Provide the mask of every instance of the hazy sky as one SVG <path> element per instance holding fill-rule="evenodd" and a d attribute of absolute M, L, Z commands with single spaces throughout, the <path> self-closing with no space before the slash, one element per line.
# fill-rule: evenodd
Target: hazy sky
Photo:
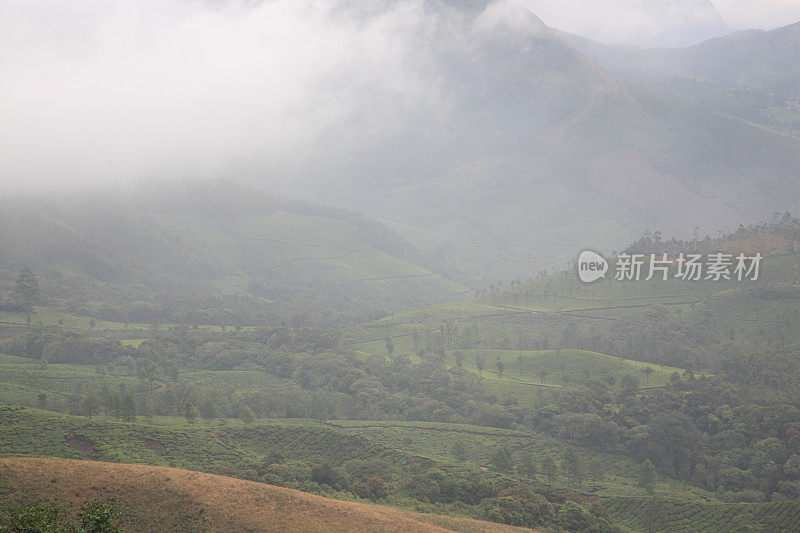
<path fill-rule="evenodd" d="M 713 0 L 714 5 L 729 25 L 738 29 L 748 29 L 752 28 L 763 29 L 769 29 L 794 23 L 800 21 L 800 1 L 796 0 Z"/>
<path fill-rule="evenodd" d="M 525 0 L 526 4 L 549 25 L 571 33 L 575 33 L 604 42 L 630 43 L 645 46 L 686 46 L 733 30 L 746 29 L 770 29 L 800 21 L 800 0 L 569 0 Z"/>
<path fill-rule="evenodd" d="M 167 177 L 239 177 L 243 168 L 265 175 L 278 174 L 316 148 L 319 141 L 334 139 L 342 151 L 365 139 L 388 135 L 415 113 L 433 114 L 439 108 L 435 72 L 429 71 L 415 36 L 426 35 L 428 20 L 421 2 L 405 2 L 369 15 L 341 9 L 343 2 L 278 0 L 262 3 L 205 3 L 176 0 L 138 0 L 124 3 L 99 0 L 44 1 L 40 0 L 5 0 L 0 11 L 0 179 L 6 184 L 52 184 Z"/>
<path fill-rule="evenodd" d="M 235 178 L 257 175 L 267 183 L 278 181 L 312 153 L 356 154 L 377 139 L 387 139 L 410 123 L 427 127 L 446 122 L 448 104 L 427 44 L 450 26 L 423 1 L 273 0 L 263 2 L 160 0 L 111 1 L 103 0 L 3 0 L 0 11 L 0 188 L 115 182 L 166 177 Z M 549 24 L 589 34 L 600 29 L 619 39 L 677 27 L 695 7 L 708 14 L 708 0 L 506 0 L 497 13 L 515 13 L 518 6 L 532 7 Z M 729 25 L 766 27 L 791 22 L 800 17 L 798 0 L 716 0 Z M 679 7 L 662 24 L 654 26 L 652 13 L 662 13 L 666 2 Z"/>

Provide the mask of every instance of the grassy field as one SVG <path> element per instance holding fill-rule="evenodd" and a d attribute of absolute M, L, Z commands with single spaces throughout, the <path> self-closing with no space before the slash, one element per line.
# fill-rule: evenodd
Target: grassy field
<path fill-rule="evenodd" d="M 795 501 L 787 501 L 760 503 L 737 503 L 733 504 L 713 503 L 700 503 L 657 498 L 655 501 L 644 498 L 612 498 L 604 502 L 618 524 L 633 531 L 646 531 L 648 526 L 648 516 L 651 516 L 656 530 L 664 533 L 680 533 L 684 532 L 715 533 L 742 531 L 792 532 L 800 530 L 800 504 Z"/>
<path fill-rule="evenodd" d="M 121 423 L 104 417 L 85 418 L 0 404 L 0 414 L 4 423 L 0 427 L 0 456 L 58 457 L 181 467 L 198 470 L 239 475 L 271 453 L 280 453 L 291 459 L 318 461 L 329 460 L 337 464 L 367 455 L 400 463 L 409 456 L 405 452 L 388 448 L 330 427 L 300 420 L 271 422 L 266 420 L 248 427 L 237 421 L 194 424 L 191 428 L 178 418 L 154 420 L 162 424 Z"/>
<path fill-rule="evenodd" d="M 101 320 L 86 316 L 68 313 L 50 307 L 40 306 L 34 306 L 31 315 L 31 326 L 36 327 L 57 327 L 66 330 L 85 332 L 107 335 L 118 337 L 125 343 L 136 346 L 146 339 L 143 335 L 152 335 L 153 331 L 153 324 L 133 323 L 125 323 Z M 26 326 L 26 318 L 24 313 L 0 311 L 0 326 L 15 327 L 21 327 Z M 226 327 L 210 325 L 197 326 L 199 331 L 221 332 Z M 162 324 L 158 327 L 163 331 L 178 326 L 178 324 Z M 243 331 L 253 328 L 242 327 Z"/>
<path fill-rule="evenodd" d="M 681 318 L 706 332 L 706 347 L 719 351 L 729 342 L 755 352 L 773 349 L 776 332 L 779 328 L 786 344 L 800 342 L 800 296 L 785 288 L 795 285 L 797 257 L 791 254 L 776 253 L 764 259 L 759 282 L 711 281 L 687 282 L 674 280 L 631 283 L 603 280 L 590 284 L 582 284 L 572 271 L 558 273 L 536 281 L 520 284 L 463 302 L 444 304 L 398 313 L 375 322 L 346 328 L 342 336 L 354 350 L 370 354 L 387 355 L 387 337 L 395 354 L 414 358 L 420 350 L 430 352 L 445 349 L 447 364 L 452 366 L 454 351 L 464 354 L 463 367 L 475 372 L 475 357 L 482 356 L 487 366 L 483 374 L 493 389 L 529 395 L 530 385 L 559 387 L 569 382 L 580 382 L 588 376 L 613 379 L 612 388 L 619 387 L 621 376 L 634 375 L 642 388 L 664 386 L 674 370 L 682 373 L 683 369 L 636 363 L 650 358 L 645 347 L 630 350 L 625 359 L 611 358 L 599 354 L 589 338 L 616 337 L 614 326 L 622 321 L 634 322 L 657 309 L 674 319 Z M 581 350 L 579 358 L 571 356 L 569 350 L 560 350 L 561 358 L 541 348 L 552 348 L 579 334 L 583 337 L 582 345 L 566 345 Z M 498 357 L 503 361 L 508 382 L 502 386 L 490 382 L 497 379 L 495 363 Z M 518 355 L 525 359 L 522 372 L 518 371 Z"/>
<path fill-rule="evenodd" d="M 478 472 L 492 469 L 490 454 L 502 445 L 511 448 L 515 462 L 530 454 L 539 462 L 547 455 L 560 462 L 567 448 L 565 442 L 521 431 L 455 424 L 406 421 L 357 421 L 337 420 L 324 422 L 296 419 L 262 420 L 248 426 L 237 420 L 230 421 L 199 422 L 188 428 L 184 419 L 157 417 L 152 424 L 118 422 L 102 417 L 88 418 L 2 405 L 0 411 L 0 456 L 54 457 L 179 467 L 240 477 L 269 454 L 281 453 L 289 460 L 329 461 L 339 464 L 366 456 L 383 459 L 401 467 L 420 458 L 429 459 L 444 469 L 455 468 Z M 796 528 L 798 513 L 796 502 L 761 504 L 724 504 L 715 500 L 713 494 L 670 478 L 659 476 L 655 487 L 666 517 L 664 531 L 724 531 L 726 525 L 739 523 L 743 520 L 762 525 L 779 524 L 788 532 Z M 602 465 L 602 476 L 596 481 L 585 479 L 581 487 L 574 488 L 601 498 L 614 519 L 630 531 L 644 531 L 642 507 L 647 498 L 638 482 L 638 463 L 620 456 L 573 446 L 584 462 L 597 458 Z M 543 473 L 539 472 L 531 478 L 512 472 L 511 477 L 541 485 L 549 484 Z M 465 445 L 465 459 L 463 463 L 453 458 L 452 447 L 458 441 Z M 553 487 L 568 488 L 567 480 L 560 473 L 552 482 Z M 16 363 L 15 359 L 5 355 L 2 360 Z M 238 379 L 237 373 L 230 373 L 229 379 Z"/>
<path fill-rule="evenodd" d="M 466 291 L 465 287 L 419 266 L 389 254 L 365 242 L 349 221 L 278 210 L 264 215 L 201 219 L 183 216 L 161 215 L 153 216 L 160 227 L 184 240 L 194 243 L 221 260 L 229 275 L 217 284 L 223 292 L 233 294 L 246 292 L 249 279 L 275 279 L 310 287 L 326 280 L 327 290 L 369 295 L 382 301 L 401 300 L 405 302 L 438 300 L 454 298 Z"/>
<path fill-rule="evenodd" d="M 466 532 L 497 532 L 530 531 L 472 519 L 419 514 L 388 507 L 329 499 L 295 490 L 221 476 L 171 468 L 56 459 L 0 459 L 0 490 L 4 504 L 27 504 L 42 498 L 57 499 L 59 506 L 68 512 L 74 512 L 86 500 L 115 498 L 124 509 L 124 531 L 246 531 L 403 532 L 408 531 L 431 532 L 461 531 Z"/>
<path fill-rule="evenodd" d="M 37 326 L 59 326 L 64 328 L 76 330 L 113 331 L 146 331 L 152 326 L 144 324 L 127 324 L 105 321 L 68 313 L 47 307 L 39 306 L 34 306 L 31 315 L 31 324 Z M 24 313 L 16 313 L 0 311 L 0 324 L 11 326 L 26 326 L 26 317 Z"/>
<path fill-rule="evenodd" d="M 616 358 L 597 353 L 573 350 L 518 351 L 514 350 L 460 351 L 463 357 L 462 367 L 477 374 L 476 361 L 479 357 L 486 361 L 486 368 L 481 374 L 488 391 L 499 396 L 512 393 L 522 405 L 534 405 L 542 399 L 540 395 L 561 389 L 588 376 L 613 384 L 614 389 L 622 388 L 624 376 L 633 376 L 642 388 L 663 386 L 669 379 L 670 374 L 678 369 Z M 0 354 L 0 402 L 29 407 L 41 407 L 39 395 L 46 395 L 46 409 L 66 410 L 72 396 L 92 392 L 99 396 L 104 385 L 113 391 L 124 387 L 128 391 L 147 390 L 160 386 L 158 382 L 150 383 L 133 376 L 126 367 L 102 368 L 88 365 L 50 364 L 43 366 L 36 360 Z M 301 392 L 301 387 L 290 379 L 255 370 L 237 370 L 233 371 L 204 371 L 180 372 L 172 386 L 214 395 L 224 395 L 233 401 L 253 395 L 289 395 Z M 446 351 L 445 361 L 448 366 L 456 366 L 456 351 Z M 500 380 L 495 366 L 498 359 L 505 365 L 505 370 Z M 523 361 L 521 373 L 518 359 L 521 354 Z"/>
<path fill-rule="evenodd" d="M 451 451 L 455 442 L 460 441 L 464 446 L 466 453 L 465 465 L 491 469 L 491 454 L 500 447 L 507 446 L 512 450 L 515 461 L 519 461 L 524 455 L 531 455 L 539 464 L 544 457 L 549 456 L 559 463 L 567 449 L 567 443 L 527 432 L 465 425 L 402 421 L 330 421 L 326 423 L 360 435 L 378 444 L 445 463 L 456 463 Z M 594 488 L 591 482 L 584 481 L 581 490 L 603 497 L 628 496 L 634 494 L 645 497 L 645 491 L 638 484 L 638 463 L 630 459 L 613 454 L 598 452 L 580 447 L 572 447 L 586 464 L 593 459 L 599 460 L 603 466 L 603 475 Z M 700 502 L 714 499 L 712 493 L 667 477 L 660 476 L 657 484 L 658 490 L 672 498 Z M 568 488 L 567 479 L 559 474 L 552 481 L 553 487 Z M 532 479 L 536 483 L 545 484 L 550 483 L 540 470 Z"/>
<path fill-rule="evenodd" d="M 646 517 L 656 512 L 663 531 L 726 531 L 749 526 L 770 531 L 799 530 L 800 512 L 797 503 L 729 504 L 717 500 L 714 493 L 659 474 L 655 486 L 658 502 L 654 508 L 640 484 L 639 463 L 621 453 L 603 452 L 523 430 L 403 420 L 363 421 L 345 420 L 263 419 L 247 424 L 237 419 L 199 420 L 188 427 L 184 417 L 139 417 L 136 423 L 123 423 L 106 416 L 81 417 L 34 409 L 46 395 L 44 407 L 64 412 L 82 412 L 67 405 L 82 393 L 99 392 L 102 387 L 133 392 L 156 401 L 158 391 L 168 388 L 202 399 L 214 397 L 229 407 L 251 398 L 295 402 L 305 391 L 294 380 L 258 370 L 192 371 L 136 377 L 130 363 L 100 366 L 52 364 L 0 354 L 0 456 L 55 457 L 182 468 L 246 478 L 256 465 L 279 453 L 289 461 L 340 464 L 366 457 L 384 460 L 401 469 L 420 463 L 451 473 L 482 475 L 559 490 L 571 489 L 608 504 L 611 516 L 628 531 L 647 531 Z M 772 293 L 770 283 L 741 286 L 730 283 L 677 283 L 628 285 L 603 282 L 585 287 L 567 272 L 462 302 L 417 309 L 341 329 L 344 346 L 365 357 L 407 357 L 414 363 L 433 359 L 451 368 L 458 366 L 478 376 L 489 393 L 508 405 L 536 406 L 563 397 L 566 389 L 601 382 L 614 394 L 634 384 L 638 390 L 666 387 L 674 373 L 686 374 L 682 368 L 650 363 L 645 343 L 633 344 L 629 356 L 608 343 L 606 352 L 627 355 L 619 358 L 600 352 L 591 339 L 619 334 L 614 325 L 627 324 L 630 330 L 658 331 L 636 322 L 649 314 L 667 322 L 684 317 L 708 335 L 696 352 L 720 350 L 729 342 L 753 352 L 775 350 L 780 335 L 784 344 L 800 341 L 800 299 L 791 291 Z M 583 479 L 579 487 L 560 472 L 551 480 L 540 471 L 523 474 L 519 468 L 495 473 L 491 455 L 500 448 L 510 449 L 516 466 L 528 456 L 538 464 L 548 456 L 560 465 L 569 447 L 587 464 L 594 459 L 602 465 L 599 479 Z M 117 339 L 127 346 L 138 346 L 153 336 L 152 326 L 96 321 L 37 306 L 33 322 Z M 383 266 L 326 256 L 304 266 L 304 256 L 286 252 L 287 268 L 305 269 L 308 276 L 323 264 L 351 282 L 385 284 L 394 291 L 406 271 L 397 269 L 398 279 L 355 278 Z M 271 250 L 240 241 L 254 222 L 242 220 L 215 237 L 220 247 L 234 241 L 250 264 L 267 261 L 277 249 L 297 246 L 270 242 Z M 786 282 L 794 265 L 793 257 L 770 257 L 764 276 Z M 259 416 L 316 416 L 316 410 L 295 414 L 287 410 L 264 410 Z M 6 313 L 0 316 L 9 328 L 24 324 L 23 315 Z M 353 415 L 338 408 L 319 417 L 344 418 Z M 452 446 L 463 443 L 464 459 L 456 459 Z M 463 515 L 462 508 L 424 508 Z M 718 370 L 694 366 L 695 371 L 710 373 Z M 332 405 L 341 398 L 333 394 L 326 397 Z M 210 228 L 200 228 L 198 235 L 210 235 Z M 188 223 L 181 231 L 192 231 L 193 223 Z M 242 280 L 228 279 L 234 288 Z M 228 417 L 239 411 L 227 408 Z"/>
<path fill-rule="evenodd" d="M 642 387 L 657 387 L 666 385 L 672 373 L 681 369 L 618 358 L 590 351 L 565 349 L 560 351 L 552 350 L 533 351 L 517 350 L 461 350 L 447 351 L 447 362 L 455 364 L 455 352 L 463 354 L 463 367 L 477 373 L 476 360 L 481 357 L 486 363 L 486 368 L 483 372 L 489 382 L 499 387 L 507 381 L 518 384 L 533 386 L 564 387 L 572 380 L 593 378 L 613 382 L 615 388 L 621 387 L 622 377 L 628 375 L 634 377 Z M 504 370 L 502 375 L 498 375 L 496 363 L 499 359 L 503 364 Z"/>
<path fill-rule="evenodd" d="M 158 417 L 151 425 L 122 423 L 101 416 L 90 419 L 0 404 L 0 410 L 4 423 L 0 428 L 0 456 L 59 457 L 180 467 L 211 472 L 240 475 L 271 453 L 279 453 L 289 459 L 338 464 L 363 457 L 380 458 L 402 467 L 415 457 L 430 459 L 445 468 L 467 469 L 474 471 L 491 469 L 490 454 L 502 446 L 510 446 L 516 462 L 529 453 L 538 463 L 547 455 L 559 463 L 568 446 L 564 442 L 520 431 L 466 425 L 401 421 L 315 421 L 295 419 L 263 420 L 247 426 L 238 421 L 198 422 L 188 428 L 184 419 Z M 597 457 L 603 464 L 603 477 L 594 488 L 585 482 L 582 489 L 603 497 L 644 495 L 644 490 L 638 487 L 638 464 L 631 459 L 576 447 L 585 462 Z M 673 498 L 695 501 L 714 498 L 705 491 L 666 477 L 659 477 L 658 489 Z M 450 452 L 456 440 L 464 443 L 467 458 L 460 464 Z M 568 488 L 567 479 L 557 474 L 552 486 Z M 540 484 L 549 483 L 540 472 L 532 478 L 516 476 Z"/>
<path fill-rule="evenodd" d="M 44 367 L 36 360 L 0 354 L 0 402 L 21 406 L 34 407 L 39 406 L 38 398 L 40 394 L 46 395 L 46 407 L 55 410 L 66 409 L 71 395 L 93 392 L 98 396 L 104 385 L 113 391 L 122 388 L 129 391 L 146 390 L 151 391 L 162 383 L 143 381 L 137 377 L 133 377 L 128 369 L 123 367 L 97 367 L 89 365 L 61 364 L 48 364 Z M 229 395 L 233 398 L 260 393 L 268 394 L 290 393 L 301 388 L 294 381 L 261 371 L 201 371 L 180 372 L 172 385 L 190 390 Z"/>

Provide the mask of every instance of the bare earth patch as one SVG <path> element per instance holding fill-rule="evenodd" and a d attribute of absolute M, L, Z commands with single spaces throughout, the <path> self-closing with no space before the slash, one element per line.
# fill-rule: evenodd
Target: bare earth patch
<path fill-rule="evenodd" d="M 227 532 L 232 531 L 375 532 L 507 532 L 528 530 L 469 519 L 420 514 L 382 506 L 334 500 L 291 489 L 216 475 L 164 467 L 59 459 L 23 458 L 1 458 L 0 463 L 0 478 L 15 489 L 8 501 L 25 497 L 57 499 L 60 505 L 73 511 L 87 500 L 115 497 L 126 511 L 125 529 L 131 531 L 179 531 L 194 530 Z"/>
<path fill-rule="evenodd" d="M 154 451 L 160 455 L 164 455 L 166 451 L 166 447 L 161 443 L 152 439 L 147 438 L 143 438 L 141 441 L 143 446 L 147 449 Z"/>
<path fill-rule="evenodd" d="M 67 436 L 66 439 L 69 446 L 83 454 L 84 458 L 89 459 L 93 459 L 93 452 L 94 442 L 86 437 L 70 432 Z"/>

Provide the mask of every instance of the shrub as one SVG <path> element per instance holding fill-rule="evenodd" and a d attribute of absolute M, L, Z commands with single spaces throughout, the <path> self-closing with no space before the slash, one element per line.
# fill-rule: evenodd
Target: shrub
<path fill-rule="evenodd" d="M 81 533 L 117 533 L 121 531 L 118 522 L 121 517 L 121 511 L 115 507 L 113 498 L 109 503 L 99 502 L 90 502 L 81 506 L 80 512 L 78 516 L 81 522 Z"/>
<path fill-rule="evenodd" d="M 67 531 L 66 526 L 61 522 L 59 509 L 51 502 L 42 502 L 31 506 L 12 508 L 6 511 L 6 526 L 0 526 L 0 532 L 4 533 L 31 532 L 63 533 Z"/>
<path fill-rule="evenodd" d="M 0 525 L 0 533 L 119 533 L 121 529 L 119 524 L 123 515 L 116 505 L 115 501 L 111 499 L 108 503 L 99 501 L 87 502 L 82 505 L 77 516 L 79 522 L 79 526 L 64 520 L 60 515 L 60 511 L 53 502 L 42 502 L 32 505 L 8 509 L 5 514 L 5 525 Z"/>
<path fill-rule="evenodd" d="M 554 522 L 556 517 L 551 503 L 542 495 L 533 491 L 526 487 L 515 487 L 502 491 L 497 497 L 486 500 L 482 514 L 485 519 L 512 525 L 526 527 L 538 526 Z"/>
<path fill-rule="evenodd" d="M 717 493 L 717 496 L 720 500 L 731 503 L 748 502 L 761 502 L 765 501 L 765 495 L 760 491 L 752 489 L 746 489 L 739 491 L 721 491 Z"/>
<path fill-rule="evenodd" d="M 379 476 L 371 476 L 365 480 L 357 480 L 353 482 L 351 487 L 356 494 L 363 498 L 367 498 L 374 501 L 385 497 L 389 495 L 391 491 L 389 483 L 387 482 Z"/>

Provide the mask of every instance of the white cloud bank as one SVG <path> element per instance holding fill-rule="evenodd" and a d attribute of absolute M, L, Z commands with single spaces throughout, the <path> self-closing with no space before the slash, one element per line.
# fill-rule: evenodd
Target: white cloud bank
<path fill-rule="evenodd" d="M 288 192 L 287 181 L 302 175 L 310 160 L 323 175 L 326 169 L 345 169 L 373 145 L 394 159 L 411 158 L 400 150 L 391 153 L 396 134 L 437 137 L 437 127 L 447 128 L 448 101 L 429 44 L 463 22 L 450 12 L 446 15 L 424 0 L 375 1 L 351 0 L 264 1 L 108 0 L 3 0 L 0 11 L 0 190 L 72 187 L 80 184 L 123 183 L 138 179 L 231 177 Z M 607 40 L 625 41 L 644 35 L 678 35 L 691 21 L 718 24 L 709 0 L 512 0 L 489 8 L 479 22 L 524 5 L 553 26 Z M 742 24 L 750 15 L 774 25 L 800 13 L 795 0 L 752 3 L 744 0 L 715 0 L 731 25 Z M 533 19 L 522 19 L 525 31 Z"/>
<path fill-rule="evenodd" d="M 435 21 L 421 2 L 403 2 L 375 11 L 341 1 L 290 1 L 205 3 L 170 0 L 138 0 L 129 2 L 5 0 L 0 11 L 0 189 L 52 187 L 170 177 L 241 177 L 240 172 L 260 173 L 265 181 L 280 175 L 319 144 L 334 139 L 341 150 L 387 134 L 417 114 L 433 114 L 440 106 L 435 72 L 431 72 L 418 41 Z"/>
<path fill-rule="evenodd" d="M 800 1 L 796 0 L 713 0 L 714 5 L 729 25 L 738 29 L 762 29 L 767 30 L 795 23 L 800 21 Z"/>

